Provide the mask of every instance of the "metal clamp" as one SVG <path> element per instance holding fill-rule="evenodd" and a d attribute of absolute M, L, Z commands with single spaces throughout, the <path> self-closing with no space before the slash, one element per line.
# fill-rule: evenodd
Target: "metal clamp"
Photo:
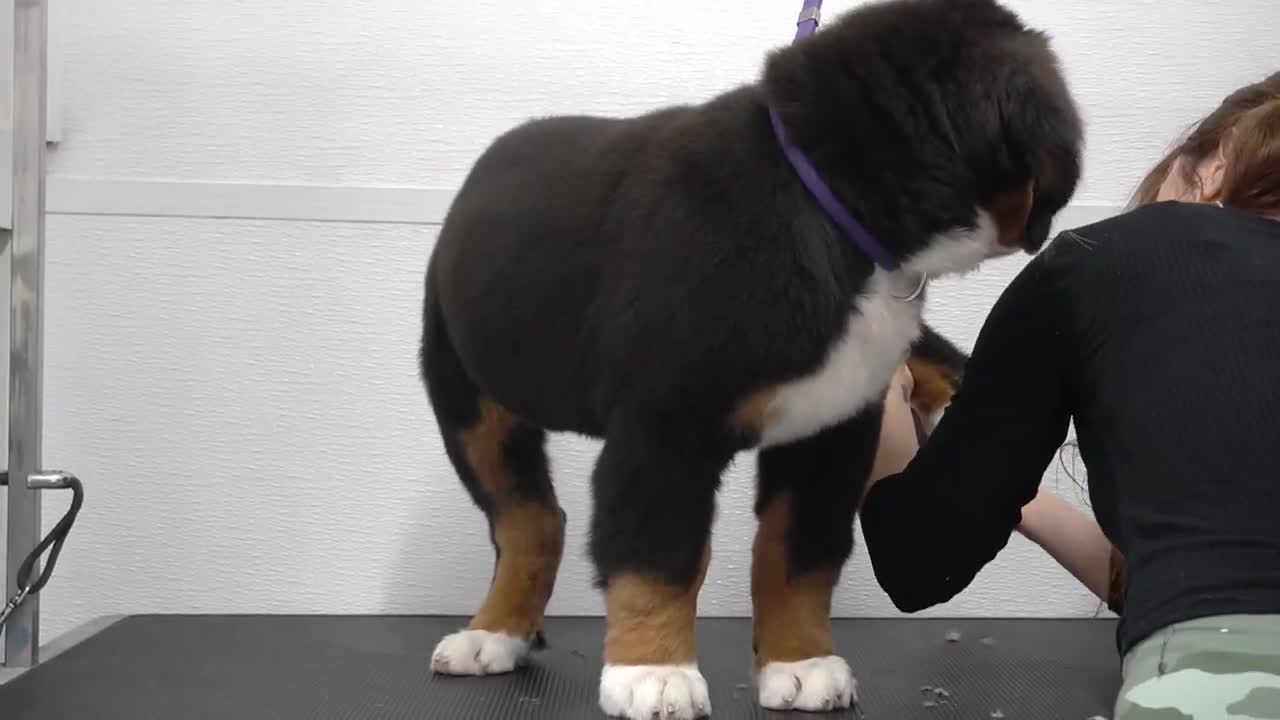
<path fill-rule="evenodd" d="M 61 471 L 52 471 L 32 474 L 28 476 L 27 487 L 32 490 L 38 490 L 65 489 L 70 488 L 76 480 L 74 475 Z"/>
<path fill-rule="evenodd" d="M 30 593 L 32 586 L 28 584 L 21 589 L 7 602 L 3 608 L 0 608 L 0 627 L 3 627 L 8 618 L 22 603 Z"/>
<path fill-rule="evenodd" d="M 39 473 L 34 473 L 28 476 L 26 485 L 29 490 L 68 489 L 76 480 L 74 475 L 61 471 L 48 471 Z M 8 486 L 9 482 L 9 471 L 0 471 L 0 487 Z"/>
<path fill-rule="evenodd" d="M 820 24 L 822 0 L 804 0 L 797 22 L 797 28 L 794 42 L 798 42 L 810 36 L 816 32 Z"/>

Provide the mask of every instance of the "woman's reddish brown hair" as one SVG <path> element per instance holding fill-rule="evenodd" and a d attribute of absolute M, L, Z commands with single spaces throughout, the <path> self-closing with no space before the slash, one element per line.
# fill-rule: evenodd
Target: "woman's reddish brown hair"
<path fill-rule="evenodd" d="M 1221 148 L 1226 162 L 1220 201 L 1225 206 L 1272 216 L 1280 214 L 1280 71 L 1260 81 L 1241 88 L 1228 95 L 1214 111 L 1195 125 L 1191 131 L 1139 184 L 1132 201 L 1133 206 L 1154 202 L 1165 179 L 1171 171 L 1181 172 L 1187 185 L 1194 188 L 1201 183 L 1196 170 L 1204 159 Z"/>

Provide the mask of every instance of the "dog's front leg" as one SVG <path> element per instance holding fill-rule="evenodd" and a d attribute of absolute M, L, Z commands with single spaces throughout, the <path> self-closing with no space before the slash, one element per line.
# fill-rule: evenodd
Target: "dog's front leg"
<path fill-rule="evenodd" d="M 759 523 L 754 545 L 751 583 L 756 680 L 760 705 L 775 710 L 831 711 L 848 708 L 856 699 L 856 681 L 847 662 L 836 653 L 831 633 L 830 615 L 832 594 L 853 546 L 853 520 L 878 442 L 881 409 L 876 406 L 853 418 L 808 438 L 783 446 L 764 448 L 759 455 L 756 511 Z"/>
<path fill-rule="evenodd" d="M 697 600 L 709 560 L 709 538 L 719 477 L 731 454 L 711 443 L 699 440 L 699 434 L 632 425 L 611 427 L 593 477 L 594 506 L 591 533 L 591 552 L 606 599 L 607 625 L 599 702 L 609 716 L 638 720 L 690 720 L 710 716 L 711 706 L 706 682 L 698 668 L 695 635 Z"/>

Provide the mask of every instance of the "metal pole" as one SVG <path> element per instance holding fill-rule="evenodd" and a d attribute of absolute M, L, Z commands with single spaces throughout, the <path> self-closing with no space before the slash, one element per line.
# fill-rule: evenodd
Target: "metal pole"
<path fill-rule="evenodd" d="M 39 491 L 29 487 L 27 477 L 40 472 L 42 457 L 45 189 L 46 160 L 47 0 L 14 0 L 13 129 L 13 221 L 11 246 L 9 422 L 9 467 L 8 512 L 6 596 L 18 591 L 15 575 L 21 562 L 40 540 L 41 522 Z M 27 667 L 38 663 L 39 631 L 39 597 L 30 597 L 11 615 L 5 629 L 4 660 L 6 667 Z"/>

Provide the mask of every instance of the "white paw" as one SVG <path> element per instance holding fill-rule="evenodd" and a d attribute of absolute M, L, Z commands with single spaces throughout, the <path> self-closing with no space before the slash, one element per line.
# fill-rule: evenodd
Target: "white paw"
<path fill-rule="evenodd" d="M 483 630 L 467 629 L 448 635 L 439 642 L 433 653 L 431 665 L 432 672 L 450 675 L 490 675 L 511 672 L 528 658 L 531 643 L 525 639 Z"/>
<path fill-rule="evenodd" d="M 857 683 L 847 662 L 840 656 L 826 656 L 795 662 L 772 662 L 765 665 L 758 675 L 759 702 L 762 707 L 773 710 L 797 710 L 815 712 L 847 709 L 857 699 Z"/>
<path fill-rule="evenodd" d="M 602 710 L 610 716 L 632 720 L 694 720 L 711 716 L 711 708 L 706 681 L 695 665 L 675 666 L 653 666 L 605 665 L 601 676 L 599 700 Z"/>

